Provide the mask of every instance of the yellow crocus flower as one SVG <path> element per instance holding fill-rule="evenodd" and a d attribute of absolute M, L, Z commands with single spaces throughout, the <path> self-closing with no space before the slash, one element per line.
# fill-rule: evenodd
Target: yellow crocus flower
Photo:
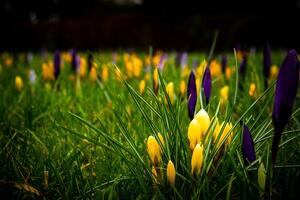
<path fill-rule="evenodd" d="M 203 162 L 203 145 L 197 144 L 193 152 L 191 162 L 192 169 L 191 173 L 194 175 L 198 175 L 200 174 Z"/>
<path fill-rule="evenodd" d="M 272 80 L 276 80 L 279 72 L 279 68 L 275 65 L 272 65 L 270 69 L 270 79 Z"/>
<path fill-rule="evenodd" d="M 228 133 L 232 127 L 232 124 L 230 123 L 226 123 L 226 124 L 222 133 L 220 132 L 222 129 L 224 125 L 224 121 L 220 126 L 219 122 L 217 122 L 216 129 L 215 127 L 213 138 L 214 136 L 214 141 L 215 143 L 217 142 L 217 148 L 218 147 L 219 147 Z M 228 146 L 231 142 L 233 138 L 233 134 L 231 133 L 227 138 L 225 144 L 225 146 Z M 218 143 L 217 140 L 218 139 Z M 219 140 L 218 138 L 219 137 Z"/>
<path fill-rule="evenodd" d="M 229 90 L 229 86 L 226 85 L 224 86 L 220 89 L 220 98 L 221 104 L 226 103 L 228 99 Z"/>
<path fill-rule="evenodd" d="M 201 138 L 201 128 L 199 123 L 198 120 L 194 119 L 190 122 L 188 129 L 188 136 L 189 144 L 191 151 L 193 151 L 197 143 L 199 143 Z"/>
<path fill-rule="evenodd" d="M 166 87 L 166 91 L 169 97 L 172 104 L 174 103 L 175 96 L 174 91 L 174 86 L 173 82 L 169 82 Z"/>
<path fill-rule="evenodd" d="M 150 157 L 151 162 L 154 166 L 158 166 L 160 164 L 161 160 L 161 152 L 160 147 L 158 143 L 154 137 L 153 136 L 149 136 L 147 140 L 147 150 Z"/>
<path fill-rule="evenodd" d="M 153 79 L 154 87 L 154 91 L 157 96 L 158 92 L 158 86 L 159 88 L 158 83 L 159 85 L 158 80 L 158 69 L 156 66 L 153 73 Z"/>
<path fill-rule="evenodd" d="M 108 80 L 109 72 L 108 68 L 106 64 L 104 64 L 102 68 L 102 72 L 101 76 L 102 74 L 102 79 L 103 81 L 107 81 Z"/>
<path fill-rule="evenodd" d="M 216 60 L 212 60 L 210 64 L 211 76 L 213 77 L 217 77 L 221 75 L 222 73 L 222 71 L 220 63 Z"/>
<path fill-rule="evenodd" d="M 144 92 L 146 85 L 146 81 L 145 80 L 141 80 L 139 84 L 139 90 L 141 95 L 145 94 L 144 93 Z"/>
<path fill-rule="evenodd" d="M 97 71 L 95 67 L 91 67 L 90 74 L 90 78 L 93 82 L 94 81 L 97 79 Z"/>
<path fill-rule="evenodd" d="M 167 166 L 167 179 L 170 185 L 173 186 L 175 185 L 176 172 L 175 167 L 172 161 L 170 159 Z"/>
<path fill-rule="evenodd" d="M 181 97 L 184 97 L 186 92 L 186 84 L 184 80 L 181 80 L 180 85 L 180 93 Z"/>
<path fill-rule="evenodd" d="M 249 96 L 253 97 L 255 93 L 256 89 L 256 87 L 255 83 L 251 83 L 249 89 Z"/>
<path fill-rule="evenodd" d="M 198 122 L 200 126 L 201 130 L 200 131 L 200 136 L 202 139 L 205 135 L 210 125 L 210 119 L 208 113 L 202 108 L 195 116 L 195 118 Z"/>
<path fill-rule="evenodd" d="M 17 91 L 21 91 L 22 90 L 24 85 L 23 82 L 22 78 L 20 76 L 16 76 L 15 79 L 15 87 Z"/>

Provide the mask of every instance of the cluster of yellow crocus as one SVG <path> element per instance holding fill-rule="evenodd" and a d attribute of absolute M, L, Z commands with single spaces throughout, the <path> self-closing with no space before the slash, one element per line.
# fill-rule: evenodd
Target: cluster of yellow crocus
<path fill-rule="evenodd" d="M 163 137 L 160 132 L 157 135 L 159 140 L 161 144 L 159 144 L 159 143 L 154 136 L 149 136 L 147 140 L 147 149 L 150 159 L 152 166 L 152 174 L 155 185 L 156 184 L 160 183 L 162 177 L 160 176 L 162 175 L 160 170 L 159 165 L 161 164 L 162 158 L 162 152 L 161 147 L 160 145 L 164 146 L 165 145 Z M 172 186 L 176 185 L 175 184 L 176 172 L 175 167 L 172 161 L 170 160 L 169 160 L 166 171 L 167 179 L 168 183 Z"/>
<path fill-rule="evenodd" d="M 15 79 L 15 87 L 17 91 L 21 91 L 22 90 L 24 85 L 23 82 L 22 78 L 20 76 L 16 76 Z"/>
<path fill-rule="evenodd" d="M 143 65 L 143 63 L 141 59 L 135 54 L 130 55 L 127 53 L 125 53 L 124 56 L 123 55 L 125 65 L 126 73 L 129 78 L 133 76 L 135 77 L 139 77 L 141 73 Z"/>
<path fill-rule="evenodd" d="M 195 116 L 193 120 L 190 123 L 188 129 L 188 134 L 189 146 L 192 152 L 192 161 L 191 159 L 192 173 L 194 175 L 199 175 L 201 171 L 203 160 L 203 144 L 202 144 L 205 137 L 208 129 L 210 125 L 210 119 L 208 113 L 203 109 L 201 109 Z"/>
<path fill-rule="evenodd" d="M 213 136 L 214 140 L 214 142 L 217 146 L 218 149 L 225 138 L 227 136 L 227 138 L 225 142 L 225 147 L 227 147 L 231 142 L 233 138 L 233 134 L 231 133 L 228 137 L 227 134 L 228 134 L 232 127 L 232 124 L 230 123 L 226 123 L 226 125 L 223 121 L 220 125 L 217 119 L 217 121 L 216 126 L 214 130 Z M 223 128 L 223 132 L 222 130 Z"/>
<path fill-rule="evenodd" d="M 54 73 L 54 69 L 53 62 L 49 62 L 47 63 L 43 63 L 42 66 L 42 76 L 44 80 L 49 81 L 54 80 L 55 78 Z"/>

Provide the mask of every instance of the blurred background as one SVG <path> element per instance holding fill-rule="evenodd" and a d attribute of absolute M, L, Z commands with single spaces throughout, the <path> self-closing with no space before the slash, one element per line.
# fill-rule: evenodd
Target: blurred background
<path fill-rule="evenodd" d="M 0 51 L 33 51 L 45 48 L 53 50 L 57 48 L 66 49 L 74 47 L 79 49 L 132 48 L 147 50 L 151 44 L 155 48 L 185 50 L 190 51 L 208 49 L 212 43 L 214 33 L 217 29 L 219 33 L 216 50 L 231 50 L 238 42 L 246 49 L 254 45 L 259 48 L 269 41 L 272 47 L 299 48 L 299 38 L 300 0 L 282 1 L 274 1 L 250 0 L 237 2 L 233 1 L 195 1 L 187 0 L 181 1 L 143 0 L 87 0 L 83 1 L 67 0 L 29 0 L 25 1 L 9 0 L 0 0 Z"/>

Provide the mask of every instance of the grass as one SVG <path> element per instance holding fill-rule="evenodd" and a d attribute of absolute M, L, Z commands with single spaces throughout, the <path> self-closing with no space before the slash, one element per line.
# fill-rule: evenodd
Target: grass
<path fill-rule="evenodd" d="M 141 75 L 129 78 L 122 56 L 116 64 L 111 64 L 111 52 L 92 53 L 98 66 L 98 80 L 90 81 L 88 73 L 83 77 L 70 80 L 72 73 L 70 63 L 64 60 L 61 73 L 56 81 L 43 81 L 41 65 L 45 62 L 41 55 L 34 53 L 33 60 L 27 64 L 23 53 L 13 67 L 5 64 L 5 59 L 13 57 L 9 54 L 1 54 L 0 89 L 2 96 L 0 102 L 0 139 L 1 143 L 0 156 L 0 195 L 8 198 L 41 199 L 146 199 L 151 198 L 166 199 L 170 198 L 183 199 L 258 199 L 262 191 L 265 198 L 280 199 L 296 199 L 300 176 L 299 171 L 300 163 L 299 146 L 300 124 L 299 120 L 300 110 L 299 92 L 297 95 L 292 117 L 283 134 L 276 165 L 271 174 L 270 154 L 273 132 L 272 115 L 275 80 L 271 80 L 269 88 L 265 91 L 260 53 L 249 54 L 246 76 L 242 80 L 238 73 L 239 62 L 236 53 L 228 52 L 229 65 L 234 72 L 228 80 L 223 74 L 213 78 L 212 95 L 209 104 L 203 106 L 212 120 L 204 145 L 204 159 L 200 176 L 191 175 L 191 153 L 187 136 L 189 122 L 186 95 L 180 98 L 179 91 L 180 79 L 187 83 L 188 77 L 183 77 L 180 68 L 175 62 L 175 55 L 170 53 L 164 68 L 159 74 L 159 93 L 155 95 L 152 82 L 153 67 L 147 72 L 144 65 Z M 154 135 L 162 150 L 162 162 L 158 168 L 160 172 L 159 183 L 154 182 L 150 160 L 147 152 L 146 141 L 149 135 Z M 254 140 L 257 160 L 249 165 L 245 165 L 241 149 L 242 130 L 240 122 L 247 124 Z M 219 121 L 231 122 L 233 126 L 225 138 L 234 133 L 233 140 L 227 148 L 215 146 L 212 135 L 217 117 Z M 173 161 L 176 171 L 176 182 L 173 188 L 167 183 L 166 168 L 169 160 Z M 257 171 L 261 161 L 266 169 L 266 187 L 262 190 L 258 185 Z M 226 84 L 230 87 L 228 103 L 222 106 L 219 102 L 219 89 Z M 170 81 L 174 82 L 176 98 L 173 105 L 164 86 Z M 24 80 L 24 87 L 20 92 L 15 89 L 14 79 L 19 74 Z M 188 62 L 190 67 L 194 59 L 203 59 L 207 56 L 202 53 L 190 53 Z M 32 68 L 36 71 L 37 79 L 33 85 L 29 83 L 27 72 Z M 273 52 L 274 64 L 280 65 L 284 55 L 281 51 Z M 139 94 L 139 81 L 146 78 L 148 73 L 150 77 L 146 82 L 145 94 Z M 249 97 L 248 90 L 251 82 L 256 82 L 256 97 Z M 108 64 L 109 72 L 108 80 L 104 81 L 101 72 L 104 64 Z M 114 74 L 117 67 L 123 73 L 122 78 L 118 81 Z M 148 54 L 139 51 L 138 55 L 143 61 Z M 165 144 L 160 143 L 158 132 L 162 134 Z M 195 111 L 200 110 L 201 105 L 199 97 Z M 216 54 L 215 59 L 220 60 L 220 56 Z M 80 53 L 85 58 L 86 52 Z M 51 54 L 46 60 L 53 58 Z M 118 52 L 121 57 L 124 52 Z"/>

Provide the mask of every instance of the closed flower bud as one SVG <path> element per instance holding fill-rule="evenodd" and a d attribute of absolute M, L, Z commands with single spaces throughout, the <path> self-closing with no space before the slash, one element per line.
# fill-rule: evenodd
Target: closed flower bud
<path fill-rule="evenodd" d="M 158 77 L 158 69 L 156 66 L 153 72 L 153 82 L 154 92 L 157 96 L 158 93 L 159 84 L 158 80 L 159 82 Z"/>
<path fill-rule="evenodd" d="M 167 177 L 168 183 L 172 186 L 176 185 L 175 184 L 176 172 L 175 167 L 172 161 L 170 159 L 167 166 Z"/>
<path fill-rule="evenodd" d="M 249 95 L 249 96 L 253 97 L 256 91 L 256 87 L 255 83 L 251 83 L 249 89 L 249 93 L 248 91 Z"/>
<path fill-rule="evenodd" d="M 215 128 L 213 136 L 214 140 L 214 143 L 218 142 L 217 143 L 217 148 L 219 147 L 231 129 L 232 128 L 232 124 L 230 123 L 226 123 L 225 128 L 224 126 L 224 130 L 223 127 L 224 125 L 224 121 L 221 125 L 217 122 L 217 124 Z M 227 138 L 225 144 L 225 146 L 227 146 L 231 143 L 233 136 L 232 132 Z M 223 130 L 222 132 L 222 128 Z"/>
<path fill-rule="evenodd" d="M 147 140 L 147 150 L 150 157 L 151 162 L 154 166 L 158 166 L 160 164 L 161 160 L 161 152 L 160 147 L 158 143 L 154 137 L 153 136 L 149 136 Z"/>
<path fill-rule="evenodd" d="M 202 87 L 204 90 L 204 94 L 206 102 L 206 104 L 208 104 L 210 97 L 211 94 L 212 82 L 210 68 L 211 67 L 207 66 L 203 76 L 202 83 Z"/>
<path fill-rule="evenodd" d="M 197 143 L 199 143 L 201 138 L 201 128 L 197 120 L 195 119 L 193 119 L 190 123 L 188 129 L 188 136 L 189 144 L 191 151 L 193 151 Z"/>
<path fill-rule="evenodd" d="M 175 96 L 174 91 L 174 86 L 173 82 L 171 82 L 167 84 L 166 89 L 167 94 L 169 97 L 172 104 L 174 103 Z"/>
<path fill-rule="evenodd" d="M 108 80 L 109 72 L 107 65 L 104 64 L 102 67 L 102 70 L 101 77 L 103 81 L 107 81 Z M 121 75 L 119 73 L 117 69 L 116 70 L 116 75 L 117 79 L 121 79 Z"/>
<path fill-rule="evenodd" d="M 258 185 L 260 189 L 259 194 L 260 192 L 260 197 L 262 197 L 264 193 L 265 189 L 266 177 L 266 172 L 263 162 L 260 162 L 260 164 L 258 170 Z"/>
<path fill-rule="evenodd" d="M 245 162 L 247 166 L 250 162 L 251 163 L 256 160 L 256 158 L 254 146 L 253 140 L 250 132 L 248 127 L 245 125 L 243 125 L 243 132 L 242 145 L 242 149 L 243 157 L 245 161 Z"/>
<path fill-rule="evenodd" d="M 15 79 L 15 87 L 17 91 L 21 91 L 22 90 L 24 85 L 23 82 L 22 78 L 20 76 L 16 76 Z"/>
<path fill-rule="evenodd" d="M 197 144 L 193 152 L 192 157 L 191 163 L 192 169 L 191 173 L 193 174 L 191 175 L 198 175 L 200 174 L 203 162 L 203 145 Z"/>
<path fill-rule="evenodd" d="M 195 116 L 195 118 L 198 122 L 200 126 L 201 130 L 200 131 L 200 135 L 202 139 L 205 135 L 210 125 L 210 118 L 207 112 L 203 109 L 201 109 Z"/>
<path fill-rule="evenodd" d="M 194 114 L 197 100 L 197 92 L 196 87 L 195 76 L 193 71 L 192 70 L 188 81 L 187 91 L 188 107 L 188 113 L 191 120 L 194 118 Z"/>
<path fill-rule="evenodd" d="M 227 102 L 228 98 L 229 90 L 229 86 L 226 85 L 224 86 L 220 89 L 220 98 L 221 104 L 223 104 Z"/>
<path fill-rule="evenodd" d="M 180 83 L 180 96 L 183 97 L 184 97 L 186 90 L 186 85 L 185 81 L 181 80 Z"/>
<path fill-rule="evenodd" d="M 91 67 L 90 72 L 90 79 L 93 81 L 97 80 L 97 71 L 95 67 Z"/>
<path fill-rule="evenodd" d="M 145 90 L 146 85 L 146 81 L 145 80 L 141 80 L 139 84 L 139 91 L 141 95 L 143 95 Z"/>

